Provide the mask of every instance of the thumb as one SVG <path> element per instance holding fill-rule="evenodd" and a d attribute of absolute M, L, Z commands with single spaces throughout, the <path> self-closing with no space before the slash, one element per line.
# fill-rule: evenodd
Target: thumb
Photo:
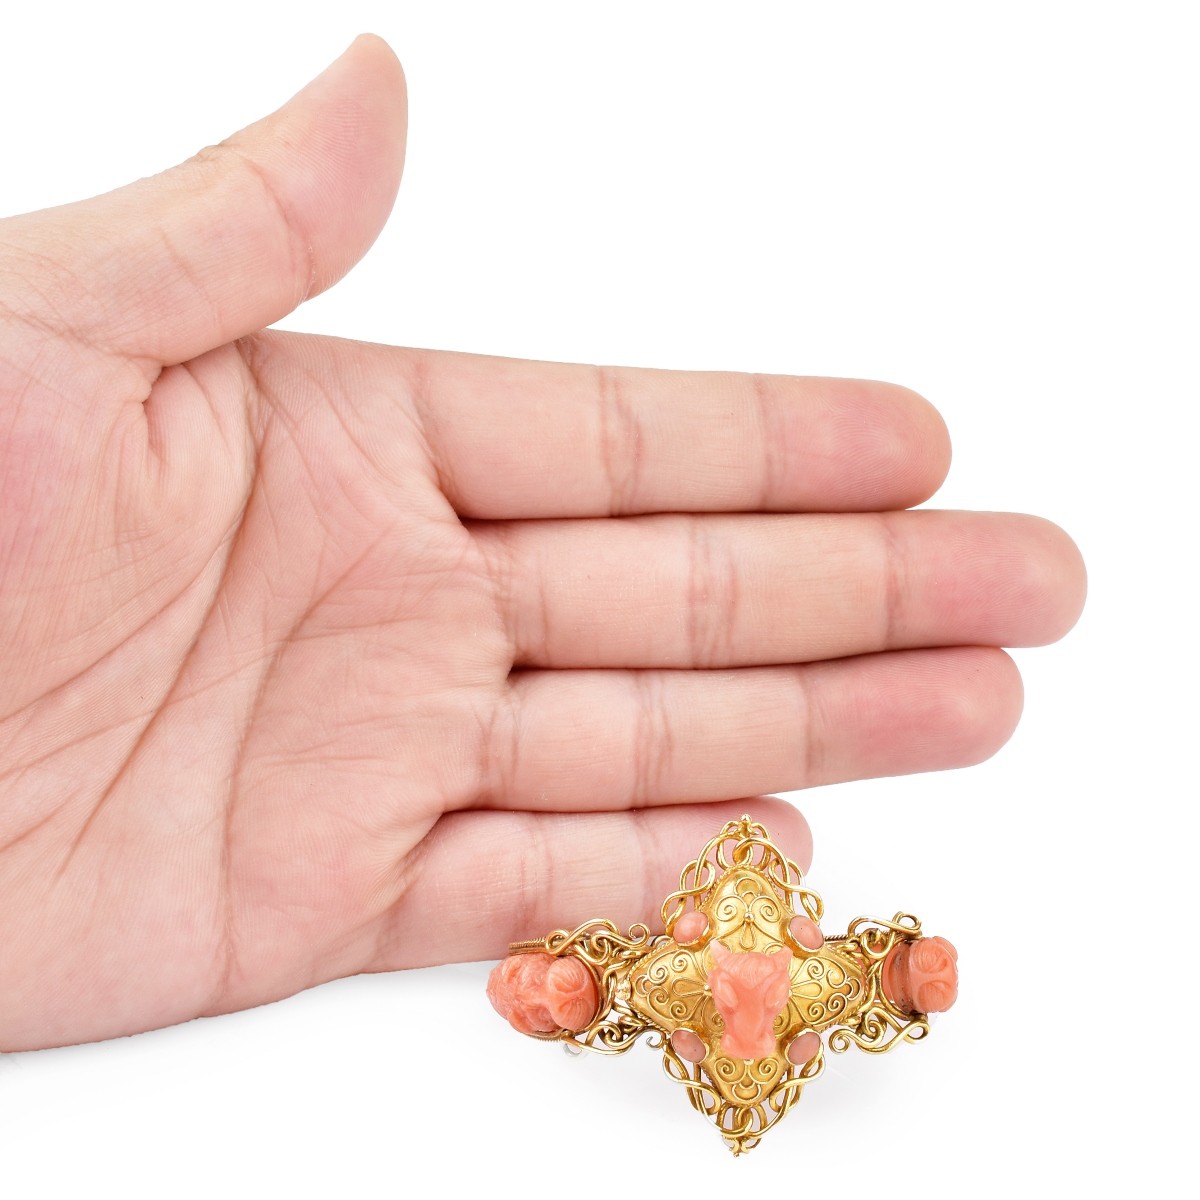
<path fill-rule="evenodd" d="M 279 320 L 307 298 L 332 285 L 364 254 L 383 226 L 395 197 L 402 168 L 406 122 L 406 92 L 402 68 L 384 41 L 366 34 L 280 110 L 172 170 L 93 199 L 0 222 L 2 307 L 115 356 L 146 361 L 151 369 L 182 362 Z"/>

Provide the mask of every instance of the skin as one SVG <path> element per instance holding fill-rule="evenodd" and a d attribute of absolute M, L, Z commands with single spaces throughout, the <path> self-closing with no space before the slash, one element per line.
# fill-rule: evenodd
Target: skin
<path fill-rule="evenodd" d="M 339 278 L 366 250 L 390 212 L 402 166 L 406 98 L 401 68 L 383 42 L 366 37 L 279 112 L 172 171 L 91 201 L 0 221 L 0 1050 L 18 1050 L 106 1038 L 266 1002 L 340 975 L 502 955 L 509 940 L 603 913 L 623 924 L 654 912 L 682 865 L 722 822 L 749 809 L 804 866 L 812 848 L 802 816 L 762 792 L 978 762 L 1006 741 L 1020 713 L 1020 678 L 999 646 L 1047 643 L 1070 628 L 1081 608 L 1085 578 L 1074 544 L 1052 524 L 1026 516 L 902 510 L 932 495 L 948 468 L 948 435 L 933 408 L 908 390 L 882 383 L 543 365 L 260 331 Z"/>

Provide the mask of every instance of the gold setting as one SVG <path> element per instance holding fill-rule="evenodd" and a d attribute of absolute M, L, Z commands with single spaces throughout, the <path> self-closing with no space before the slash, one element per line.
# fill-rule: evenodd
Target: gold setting
<path fill-rule="evenodd" d="M 663 1050 L 665 1073 L 684 1086 L 691 1104 L 714 1124 L 735 1156 L 749 1151 L 798 1100 L 805 1086 L 822 1073 L 826 1049 L 839 1054 L 853 1045 L 869 1053 L 884 1053 L 903 1041 L 918 1041 L 929 1033 L 928 1017 L 901 1011 L 889 1002 L 882 987 L 883 962 L 896 943 L 921 937 L 921 923 L 910 914 L 898 913 L 889 921 L 860 917 L 851 922 L 845 935 L 826 937 L 818 950 L 800 944 L 789 929 L 795 915 L 819 922 L 824 912 L 821 897 L 804 886 L 802 872 L 772 842 L 764 827 L 745 816 L 726 825 L 682 872 L 679 887 L 662 905 L 663 934 L 653 935 L 641 924 L 622 934 L 611 921 L 598 920 L 511 946 L 511 953 L 536 952 L 579 957 L 595 974 L 600 1002 L 593 1022 L 583 1030 L 532 1035 L 603 1053 L 624 1053 L 644 1034 L 655 1035 L 649 1044 Z M 714 941 L 739 951 L 791 951 L 789 999 L 773 1024 L 774 1053 L 758 1059 L 735 1059 L 719 1052 L 724 1023 L 708 984 Z M 670 1039 L 677 1030 L 689 1030 L 702 1038 L 708 1051 L 700 1062 L 692 1063 L 675 1052 Z M 680 917 L 694 910 L 709 918 L 704 934 L 684 946 L 671 936 Z M 797 1066 L 787 1056 L 792 1040 L 809 1030 L 826 1038 L 809 1062 Z"/>

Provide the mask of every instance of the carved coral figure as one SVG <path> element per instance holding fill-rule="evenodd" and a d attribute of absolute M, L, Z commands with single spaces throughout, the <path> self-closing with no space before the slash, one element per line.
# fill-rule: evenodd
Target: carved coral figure
<path fill-rule="evenodd" d="M 953 945 L 943 937 L 924 937 L 911 941 L 900 942 L 893 947 L 884 963 L 882 977 L 883 990 L 889 1001 L 903 1011 L 911 1013 L 934 1013 L 948 1010 L 956 1000 L 958 983 L 957 952 Z"/>
<path fill-rule="evenodd" d="M 720 1052 L 732 1058 L 755 1059 L 767 1057 L 777 1048 L 772 1026 L 787 1003 L 791 986 L 789 970 L 793 952 L 785 946 L 774 953 L 729 951 L 723 944 L 715 941 L 712 945 L 714 965 L 708 976 L 708 984 L 718 1011 L 726 1025 L 720 1044 Z"/>
<path fill-rule="evenodd" d="M 491 973 L 487 987 L 487 994 L 493 1006 L 519 1033 L 552 1033 L 564 1030 L 577 1032 L 587 1027 L 595 1015 L 598 1005 L 596 982 L 588 968 L 578 958 L 559 958 L 547 953 L 514 954 L 502 961 Z"/>

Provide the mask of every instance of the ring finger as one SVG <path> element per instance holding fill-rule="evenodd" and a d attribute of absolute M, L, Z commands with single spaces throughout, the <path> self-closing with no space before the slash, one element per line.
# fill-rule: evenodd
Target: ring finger
<path fill-rule="evenodd" d="M 964 766 L 990 756 L 1010 736 L 1021 710 L 1022 690 L 1016 667 L 1003 651 L 979 646 L 886 653 L 797 666 L 705 671 L 524 671 L 513 674 L 505 698 L 483 720 L 486 732 L 481 775 L 473 779 L 466 807 L 572 812 L 645 807 L 768 791 L 786 791 L 847 780 Z"/>

